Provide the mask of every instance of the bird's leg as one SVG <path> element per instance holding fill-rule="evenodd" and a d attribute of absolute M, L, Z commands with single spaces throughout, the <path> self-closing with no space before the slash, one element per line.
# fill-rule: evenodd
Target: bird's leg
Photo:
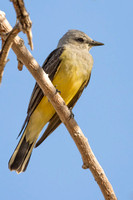
<path fill-rule="evenodd" d="M 74 116 L 74 115 L 72 111 L 72 107 L 69 108 L 70 112 L 70 119 L 75 117 Z"/>
<path fill-rule="evenodd" d="M 55 94 L 60 93 L 61 95 L 61 91 L 56 88 L 57 86 L 55 84 L 56 92 Z"/>

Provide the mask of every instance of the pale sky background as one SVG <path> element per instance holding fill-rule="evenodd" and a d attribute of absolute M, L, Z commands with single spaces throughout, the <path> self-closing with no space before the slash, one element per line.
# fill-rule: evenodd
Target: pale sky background
<path fill-rule="evenodd" d="M 68 0 L 66 1 L 60 0 L 39 1 L 25 1 L 26 7 L 33 22 L 33 37 L 34 49 L 32 53 L 39 63 L 41 65 L 50 52 L 55 49 L 59 39 L 68 29 L 77 29 L 83 31 L 95 40 L 105 43 L 106 46 L 96 47 L 91 50 L 94 60 L 94 66 L 89 86 L 85 90 L 82 96 L 73 111 L 76 119 L 88 140 L 94 153 L 104 170 L 119 200 L 133 200 L 133 97 L 133 64 L 132 60 L 133 56 L 133 0 L 114 0 L 110 1 L 104 0 Z M 102 194 L 90 171 L 82 169 L 82 162 L 81 157 L 73 141 L 63 124 L 37 149 L 34 149 L 29 165 L 26 172 L 18 175 L 14 172 L 10 172 L 8 168 L 8 161 L 18 142 L 16 139 L 25 118 L 30 96 L 35 82 L 28 70 L 24 67 L 22 72 L 18 71 L 16 57 L 11 49 L 9 56 L 10 60 L 6 66 L 0 91 L 0 176 L 0 199 L 7 200 L 35 200 L 54 199 L 63 200 L 74 199 L 79 200 L 83 199 L 100 200 L 104 199 Z M 11 2 L 6 0 L 0 2 L 0 9 L 4 11 L 9 21 L 13 27 L 17 18 Z M 24 39 L 27 46 L 27 39 L 25 35 L 21 33 L 20 36 Z"/>

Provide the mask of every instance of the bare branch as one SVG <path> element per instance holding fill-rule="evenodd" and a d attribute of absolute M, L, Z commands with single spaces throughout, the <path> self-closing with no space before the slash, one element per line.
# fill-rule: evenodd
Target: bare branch
<path fill-rule="evenodd" d="M 7 62 L 8 61 L 7 58 L 9 51 L 13 43 L 13 41 L 16 36 L 20 31 L 19 25 L 17 24 L 11 31 L 8 35 L 5 41 L 2 46 L 2 49 L 0 53 L 0 83 L 1 83 L 4 70 L 5 65 Z M 4 34 L 3 37 L 5 37 Z"/>
<path fill-rule="evenodd" d="M 87 139 L 83 134 L 81 130 L 74 119 L 71 117 L 71 113 L 67 106 L 66 106 L 64 101 L 56 90 L 51 82 L 48 77 L 43 70 L 39 65 L 36 60 L 32 57 L 31 53 L 27 50 L 22 41 L 17 35 L 13 42 L 12 48 L 19 60 L 21 60 L 31 73 L 34 77 L 41 88 L 42 90 L 48 98 L 51 103 L 54 107 L 60 118 L 67 128 L 71 135 L 81 154 L 83 162 L 83 167 L 84 169 L 89 168 L 91 171 L 101 190 L 106 200 L 117 200 L 117 199 L 114 192 L 112 187 L 107 178 L 103 170 L 94 155 L 88 143 Z M 0 15 L 0 25 L 2 22 L 2 24 L 5 29 L 5 31 L 10 31 L 11 27 L 7 20 L 6 20 L 4 16 Z M 1 33 L 1 28 L 0 31 Z"/>
<path fill-rule="evenodd" d="M 22 27 L 21 27 L 23 32 L 26 33 L 30 47 L 31 47 L 31 50 L 33 50 L 32 34 L 31 28 L 32 26 L 32 21 L 30 19 L 28 12 L 27 12 L 25 7 L 24 2 L 23 0 L 11 0 L 13 4 L 14 8 L 16 12 L 17 18 L 19 21 Z"/>

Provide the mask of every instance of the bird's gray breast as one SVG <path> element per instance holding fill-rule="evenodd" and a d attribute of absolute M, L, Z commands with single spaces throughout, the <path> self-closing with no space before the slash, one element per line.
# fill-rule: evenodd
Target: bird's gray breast
<path fill-rule="evenodd" d="M 76 75 L 79 76 L 80 79 L 81 75 L 84 79 L 88 79 L 88 78 L 90 75 L 93 65 L 93 59 L 90 53 L 85 49 L 71 48 L 67 48 L 64 53 L 65 57 L 66 69 L 66 71 L 75 71 Z"/>

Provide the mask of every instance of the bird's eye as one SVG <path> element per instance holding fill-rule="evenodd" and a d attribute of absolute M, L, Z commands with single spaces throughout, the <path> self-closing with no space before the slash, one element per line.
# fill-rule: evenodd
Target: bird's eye
<path fill-rule="evenodd" d="M 82 38 L 76 38 L 76 41 L 80 42 L 84 42 L 84 39 Z"/>

